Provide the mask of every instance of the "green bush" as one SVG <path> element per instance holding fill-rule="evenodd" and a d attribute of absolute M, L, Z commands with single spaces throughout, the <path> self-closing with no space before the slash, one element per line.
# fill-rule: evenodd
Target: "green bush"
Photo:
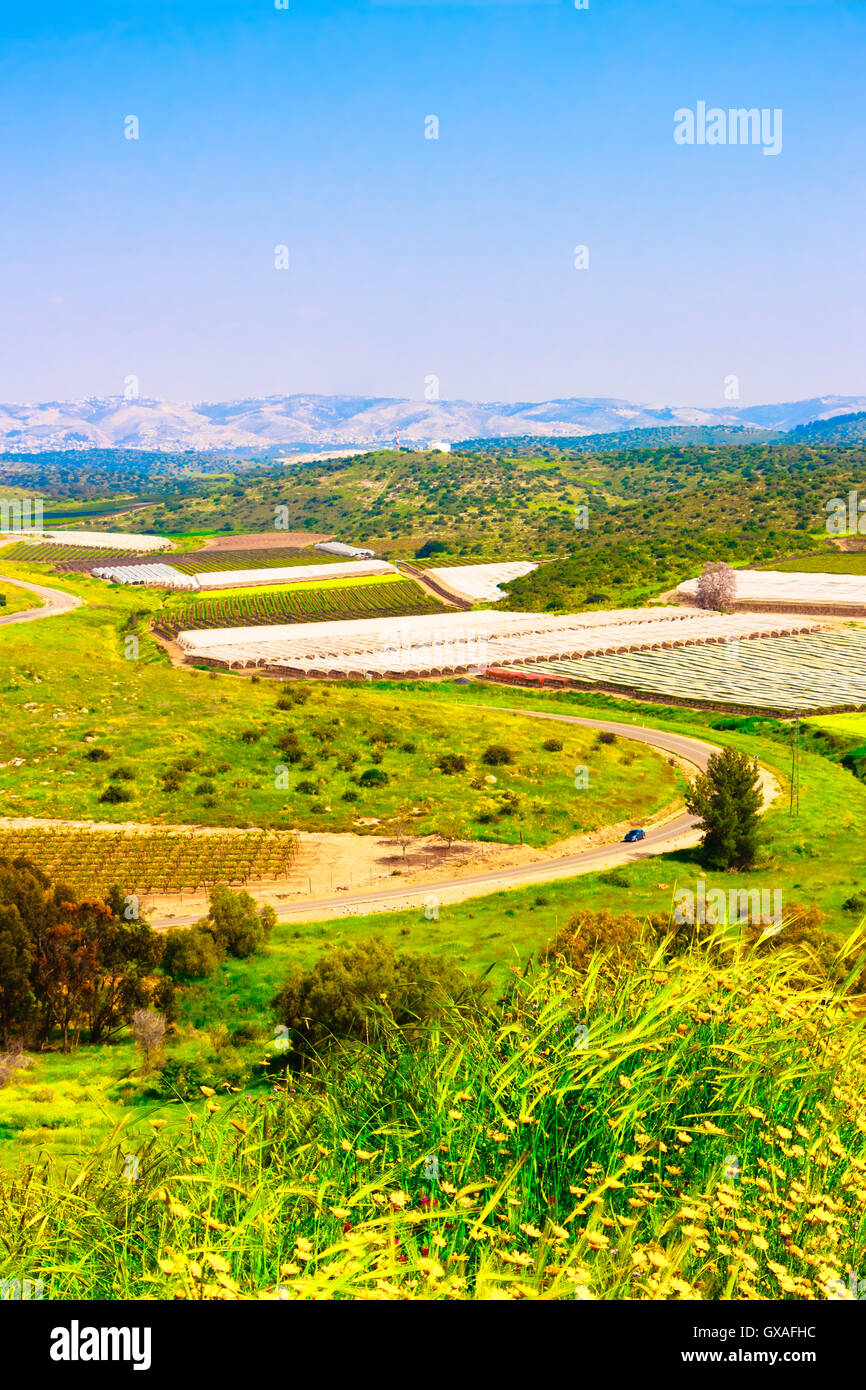
<path fill-rule="evenodd" d="M 376 767 L 371 767 L 364 771 L 360 776 L 358 780 L 358 785 L 365 788 L 374 787 L 380 787 L 386 785 L 389 780 L 388 774 L 380 768 Z"/>
<path fill-rule="evenodd" d="M 466 760 L 464 756 L 451 753 L 441 754 L 435 765 L 444 773 L 449 775 L 464 771 L 466 770 Z"/>
<path fill-rule="evenodd" d="M 482 763 L 487 766 L 496 766 L 514 763 L 514 756 L 511 750 L 505 746 L 500 744 L 492 744 L 483 753 L 481 759 Z"/>
<path fill-rule="evenodd" d="M 224 885 L 217 885 L 210 891 L 208 916 L 195 925 L 211 934 L 218 948 L 234 958 L 246 958 L 261 951 L 276 921 L 275 910 L 269 906 L 258 908 L 253 898 L 246 891 L 234 892 Z"/>
<path fill-rule="evenodd" d="M 213 973 L 220 961 L 220 953 L 213 935 L 209 931 L 198 926 L 189 929 L 175 928 L 167 933 L 162 963 L 165 973 L 178 980 L 206 979 Z"/>
<path fill-rule="evenodd" d="M 394 944 L 381 938 L 373 938 L 359 943 L 331 948 L 306 972 L 296 966 L 273 1001 L 275 1023 L 288 1027 L 298 1053 L 309 1054 L 330 1039 L 372 1040 L 382 1029 L 396 1026 L 410 1035 L 450 1009 L 473 1010 L 485 999 L 486 984 L 463 973 L 446 958 L 432 955 L 398 955 Z"/>
<path fill-rule="evenodd" d="M 105 789 L 99 798 L 99 803 L 116 804 L 129 802 L 133 799 L 131 793 L 126 789 L 112 784 Z"/>
<path fill-rule="evenodd" d="M 563 747 L 562 741 L 556 738 L 551 738 L 543 742 L 542 747 L 545 751 L 552 752 L 562 751 Z"/>

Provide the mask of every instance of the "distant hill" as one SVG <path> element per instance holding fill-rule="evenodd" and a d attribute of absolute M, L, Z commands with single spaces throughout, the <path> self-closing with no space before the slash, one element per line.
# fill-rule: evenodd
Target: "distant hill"
<path fill-rule="evenodd" d="M 485 402 L 297 394 L 220 402 L 173 403 L 151 398 L 116 397 L 20 404 L 0 404 L 0 451 L 23 453 L 112 449 L 175 453 L 189 452 L 256 456 L 344 447 L 352 450 L 393 445 L 398 433 L 402 444 L 424 449 L 436 441 L 553 439 L 593 449 L 593 442 L 614 435 L 643 436 L 647 447 L 682 440 L 679 430 L 695 430 L 694 442 L 705 442 L 704 430 L 761 431 L 766 438 L 808 423 L 866 410 L 866 397 L 823 397 L 794 402 L 746 407 L 653 406 L 617 398 L 563 398 L 540 402 Z"/>
<path fill-rule="evenodd" d="M 571 437 L 523 435 L 461 441 L 460 449 L 467 452 L 491 452 L 503 450 L 517 454 L 530 453 L 557 456 L 564 451 L 592 453 L 619 452 L 625 449 L 654 449 L 667 446 L 709 446 L 755 442 L 763 444 L 779 441 L 788 437 L 785 433 L 741 426 L 675 426 L 642 428 L 612 433 Z"/>
<path fill-rule="evenodd" d="M 858 443 L 866 439 L 866 411 L 835 416 L 830 419 L 817 420 L 798 426 L 790 432 L 789 437 L 792 441 L 809 442 Z"/>

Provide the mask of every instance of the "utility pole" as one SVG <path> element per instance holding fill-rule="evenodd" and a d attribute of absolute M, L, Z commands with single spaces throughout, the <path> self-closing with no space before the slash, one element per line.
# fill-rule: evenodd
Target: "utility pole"
<path fill-rule="evenodd" d="M 800 712 L 795 710 L 795 720 L 792 732 L 792 747 L 791 780 L 789 815 L 793 817 L 799 817 L 800 779 Z"/>

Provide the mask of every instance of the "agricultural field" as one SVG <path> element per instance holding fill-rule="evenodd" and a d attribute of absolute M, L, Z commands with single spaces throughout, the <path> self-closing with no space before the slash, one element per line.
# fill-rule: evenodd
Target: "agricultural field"
<path fill-rule="evenodd" d="M 632 652 L 570 660 L 527 664 L 522 669 L 543 674 L 565 675 L 584 685 L 595 684 L 679 701 L 793 712 L 866 705 L 866 626 L 851 624 L 822 632 L 786 637 L 749 639 L 663 651 Z"/>
<path fill-rule="evenodd" d="M 518 726 L 506 715 L 486 712 L 464 727 L 455 726 L 450 711 L 428 690 L 407 701 L 383 688 L 312 684 L 304 688 L 272 681 L 236 681 L 193 668 L 173 668 L 146 625 L 160 609 L 155 594 L 105 586 L 98 580 L 67 576 L 62 585 L 87 601 L 69 617 L 0 632 L 0 694 L 5 715 L 0 733 L 0 794 L 7 816 L 142 823 L 368 832 L 403 816 L 418 834 L 437 833 L 443 822 L 459 824 L 461 838 L 541 845 L 630 816 L 647 816 L 672 802 L 682 787 L 681 775 L 649 749 L 598 745 L 587 730 L 570 729 L 560 736 L 562 748 L 545 749 L 547 734 L 530 721 Z M 591 768 L 589 791 L 574 792 L 574 767 Z M 505 747 L 509 761 L 487 765 L 483 755 L 493 746 Z M 447 772 L 438 765 L 446 753 L 465 763 Z M 287 707 L 276 707 L 283 692 Z"/>
<path fill-rule="evenodd" d="M 178 892 L 209 888 L 218 883 L 241 886 L 249 882 L 283 877 L 289 872 L 297 853 L 298 841 L 292 833 L 267 831 L 194 832 L 187 830 L 120 830 L 59 827 L 9 828 L 0 821 L 0 858 L 26 857 L 54 881 L 72 887 L 85 896 L 106 892 L 115 886 L 126 892 Z"/>
<path fill-rule="evenodd" d="M 61 570 L 88 570 L 93 566 L 112 562 L 123 563 L 148 562 L 153 560 L 152 554 L 112 548 L 42 542 L 15 541 L 0 548 L 0 561 L 18 561 L 26 563 L 51 565 Z"/>
<path fill-rule="evenodd" d="M 179 631 L 371 618 L 411 616 L 449 611 L 446 606 L 413 581 L 393 575 L 355 582 L 330 579 L 317 587 L 311 583 L 293 584 L 289 589 L 215 598 L 188 604 L 160 615 L 154 625 L 154 632 L 172 639 Z"/>
<path fill-rule="evenodd" d="M 771 568 L 785 572 L 822 573 L 829 574 L 866 576 L 866 550 L 844 551 L 835 549 L 829 552 L 823 552 L 816 555 L 796 556 L 780 561 Z"/>

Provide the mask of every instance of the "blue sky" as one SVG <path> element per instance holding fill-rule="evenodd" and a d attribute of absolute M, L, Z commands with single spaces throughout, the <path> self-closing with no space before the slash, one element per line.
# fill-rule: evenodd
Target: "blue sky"
<path fill-rule="evenodd" d="M 723 405 L 725 377 L 739 377 L 742 404 L 863 391 L 866 188 L 863 175 L 866 0 L 657 0 L 594 0 L 582 11 L 570 0 L 354 0 L 291 0 L 287 11 L 266 0 L 150 0 L 136 4 L 43 2 L 2 9 L 0 40 L 0 400 L 46 400 L 121 393 L 126 376 L 137 375 L 142 394 L 174 400 L 213 400 L 299 391 L 423 397 L 425 377 L 436 375 L 443 398 L 520 400 L 603 395 L 674 404 Z M 752 146 L 677 146 L 673 112 L 700 102 L 719 107 L 782 108 L 784 145 L 775 158 Z M 574 247 L 589 246 L 589 269 L 574 269 Z M 289 247 L 289 270 L 274 268 L 274 247 Z M 439 117 L 439 140 L 424 139 L 428 115 Z M 139 119 L 140 139 L 123 138 L 128 115 Z"/>

